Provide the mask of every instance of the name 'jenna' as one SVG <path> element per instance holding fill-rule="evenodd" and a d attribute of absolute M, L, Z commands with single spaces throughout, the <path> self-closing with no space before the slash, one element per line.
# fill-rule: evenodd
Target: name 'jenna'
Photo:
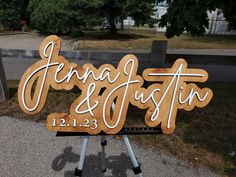
<path fill-rule="evenodd" d="M 70 90 L 77 86 L 82 92 L 75 101 L 71 104 L 70 110 L 70 114 L 62 113 L 51 113 L 47 119 L 48 130 L 56 131 L 87 132 L 91 134 L 97 134 L 102 131 L 111 134 L 115 134 L 121 130 L 125 122 L 129 104 L 136 106 L 140 109 L 146 109 L 145 122 L 149 127 L 154 127 L 160 124 L 163 132 L 169 134 L 173 132 L 175 128 L 176 115 L 178 109 L 192 110 L 195 106 L 200 107 L 206 106 L 212 98 L 213 94 L 209 88 L 200 89 L 197 85 L 191 82 L 204 82 L 208 79 L 208 75 L 206 71 L 199 69 L 188 69 L 185 59 L 177 59 L 171 68 L 148 68 L 143 71 L 142 76 L 137 75 L 138 65 L 138 59 L 133 55 L 127 55 L 123 57 L 116 68 L 109 64 L 105 64 L 97 68 L 90 64 L 86 64 L 81 67 L 74 63 L 70 63 L 62 56 L 58 54 L 61 46 L 60 39 L 56 36 L 49 36 L 43 42 L 40 48 L 40 55 L 42 59 L 31 66 L 24 74 L 20 82 L 18 90 L 18 98 L 20 106 L 25 113 L 30 114 L 36 114 L 40 112 L 45 104 L 48 92 L 50 87 L 57 90 Z M 96 128 L 90 128 L 86 126 L 76 127 L 52 126 L 57 123 L 54 121 L 59 121 L 62 117 L 69 123 L 75 122 L 75 120 L 82 123 L 85 119 L 89 121 L 96 121 Z M 144 80 L 150 83 L 146 89 L 143 85 Z M 32 93 L 33 86 L 36 81 L 35 88 Z M 111 115 L 111 108 L 115 109 Z"/>

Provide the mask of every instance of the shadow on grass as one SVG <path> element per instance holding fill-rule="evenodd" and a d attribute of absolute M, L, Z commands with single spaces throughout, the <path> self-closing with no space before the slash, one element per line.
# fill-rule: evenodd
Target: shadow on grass
<path fill-rule="evenodd" d="M 12 98 L 16 95 L 14 94 L 18 94 L 17 93 L 18 88 L 9 88 L 10 99 L 11 98 Z"/>
<path fill-rule="evenodd" d="M 136 136 L 135 141 L 141 144 L 144 144 L 155 149 L 161 149 L 184 159 L 189 160 L 195 164 L 199 162 L 209 167 L 216 172 L 223 172 L 223 173 L 233 177 L 236 173 L 236 96 L 236 82 L 210 82 L 203 84 L 198 83 L 199 87 L 202 88 L 207 87 L 212 89 L 214 96 L 208 106 L 202 109 L 196 107 L 191 111 L 178 110 L 176 122 L 176 130 L 174 134 L 167 136 L 163 135 L 147 136 L 145 138 Z M 126 125 L 131 126 L 140 126 L 144 124 L 143 119 L 146 111 L 136 109 L 130 105 L 126 121 Z M 194 160 L 196 156 L 199 160 Z"/>
<path fill-rule="evenodd" d="M 127 31 L 118 31 L 116 35 L 111 35 L 111 34 L 107 32 L 103 32 L 95 30 L 95 31 L 76 32 L 75 32 L 63 34 L 54 34 L 56 35 L 69 38 L 76 40 L 91 40 L 95 41 L 104 40 L 110 40 L 125 41 L 139 39 L 147 38 L 150 37 L 144 34 L 140 33 L 133 33 L 135 32 L 130 33 Z M 51 35 L 51 33 L 47 33 L 41 32 L 39 33 L 37 33 L 41 36 L 45 36 Z"/>
<path fill-rule="evenodd" d="M 78 39 L 81 40 L 91 40 L 95 41 L 104 40 L 112 40 L 123 41 L 134 40 L 139 39 L 148 38 L 148 36 L 140 34 L 131 34 L 133 33 L 127 34 L 117 32 L 119 33 L 116 35 L 110 35 L 109 33 L 101 32 L 94 32 L 90 33 L 92 32 L 86 33 L 85 31 L 84 36 L 79 37 Z"/>
<path fill-rule="evenodd" d="M 224 171 L 230 175 L 236 175 L 236 155 L 230 155 L 230 153 L 235 152 L 236 148 L 236 87 L 236 83 L 209 83 L 202 86 L 208 87 L 212 89 L 214 94 L 213 98 L 209 105 L 204 109 L 200 109 L 196 108 L 190 112 L 180 111 L 177 118 L 177 126 L 180 129 L 175 133 L 180 136 L 184 142 L 193 144 L 196 147 L 204 148 L 213 153 L 220 154 L 225 158 L 226 162 L 224 166 Z M 232 163 L 228 166 L 227 162 Z"/>
<path fill-rule="evenodd" d="M 101 170 L 101 153 L 96 154 L 98 155 L 90 155 L 85 157 L 85 160 L 83 172 L 83 177 L 89 177 L 93 176 L 100 177 L 110 177 L 114 176 L 119 177 L 125 177 L 127 176 L 126 171 L 128 170 L 132 170 L 132 164 L 130 159 L 127 155 L 123 153 L 119 156 L 110 156 L 105 159 L 106 167 L 106 168 L 111 170 L 112 175 L 110 176 L 104 175 Z M 72 147 L 68 146 L 70 147 L 66 147 L 63 151 L 63 154 L 58 155 L 53 161 L 51 165 L 51 168 L 55 171 L 60 171 L 66 167 L 64 166 L 68 163 L 73 163 L 75 164 L 75 168 L 77 167 L 77 163 L 79 160 L 79 155 L 73 152 L 72 151 Z M 64 174 L 65 177 L 73 177 L 74 175 L 74 169 L 72 170 L 66 171 Z"/>

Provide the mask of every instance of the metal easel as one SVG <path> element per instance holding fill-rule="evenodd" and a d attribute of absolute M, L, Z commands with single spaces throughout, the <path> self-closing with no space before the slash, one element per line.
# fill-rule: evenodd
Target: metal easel
<path fill-rule="evenodd" d="M 131 159 L 133 166 L 133 171 L 136 176 L 137 174 L 137 177 L 143 177 L 141 169 L 139 165 L 138 164 L 137 160 L 135 156 L 132 148 L 127 135 L 122 135 L 124 141 L 128 151 L 128 153 Z M 78 164 L 79 165 L 75 168 L 75 172 L 74 175 L 80 177 L 82 177 L 83 168 L 84 164 L 87 147 L 88 146 L 89 136 L 84 136 L 83 142 L 81 150 L 80 157 Z M 105 147 L 107 144 L 107 139 L 106 141 L 105 136 L 102 135 L 101 137 L 101 141 L 102 151 L 101 160 L 102 172 L 105 173 L 106 171 L 105 157 L 106 157 L 105 151 Z"/>
<path fill-rule="evenodd" d="M 128 153 L 131 159 L 133 166 L 133 171 L 136 176 L 137 174 L 137 177 L 143 177 L 141 169 L 139 165 L 138 164 L 137 160 L 135 156 L 132 148 L 127 135 L 122 135 L 122 137 L 124 141 L 128 151 Z M 83 141 L 82 147 L 81 149 L 80 158 L 78 163 L 78 167 L 76 168 L 75 169 L 74 175 L 80 177 L 82 177 L 82 175 L 84 163 L 87 147 L 88 146 L 89 136 L 84 136 Z M 105 147 L 107 144 L 107 140 L 104 138 L 106 137 L 102 135 L 101 138 L 102 153 L 101 158 L 102 172 L 105 173 L 106 171 L 105 158 L 106 156 L 105 151 Z M 115 105 L 116 104 L 112 103 L 112 110 L 114 110 Z"/>
<path fill-rule="evenodd" d="M 141 169 L 134 154 L 133 150 L 130 143 L 127 135 L 131 135 L 158 134 L 162 134 L 162 132 L 160 126 L 158 127 L 151 128 L 143 127 L 145 128 L 137 127 L 123 128 L 119 133 L 120 136 L 121 134 L 126 146 L 133 165 L 133 170 L 134 174 L 138 177 L 143 177 Z M 82 145 L 81 149 L 80 158 L 78 164 L 78 165 L 75 169 L 74 175 L 78 177 L 82 177 L 83 168 L 89 139 L 89 134 L 85 133 L 77 132 L 57 132 L 56 136 L 84 136 Z M 106 171 L 105 156 L 106 158 L 105 149 L 106 144 L 107 146 L 107 141 L 105 138 L 105 133 L 102 132 L 98 135 L 101 135 L 101 139 L 102 153 L 101 158 L 102 172 L 105 173 Z M 113 102 L 112 109 L 114 109 L 114 104 Z"/>

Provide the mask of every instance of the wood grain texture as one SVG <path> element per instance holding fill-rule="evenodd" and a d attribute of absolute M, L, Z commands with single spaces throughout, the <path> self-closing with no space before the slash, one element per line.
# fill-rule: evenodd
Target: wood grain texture
<path fill-rule="evenodd" d="M 108 134 L 116 134 L 121 130 L 125 123 L 127 113 L 129 104 L 136 106 L 140 109 L 147 109 L 145 117 L 145 122 L 149 127 L 154 127 L 160 124 L 164 133 L 169 134 L 174 133 L 177 110 L 182 109 L 189 111 L 196 107 L 203 107 L 207 105 L 211 99 L 213 95 L 212 91 L 207 88 L 201 89 L 194 84 L 188 82 L 205 82 L 209 76 L 206 71 L 199 69 L 188 69 L 185 59 L 178 59 L 171 68 L 149 68 L 143 71 L 143 76 L 137 75 L 138 65 L 138 59 L 133 55 L 129 54 L 123 57 L 116 68 L 109 64 L 105 64 L 97 68 L 90 64 L 86 64 L 81 67 L 73 63 L 69 63 L 64 57 L 59 54 L 61 45 L 60 39 L 53 35 L 46 38 L 42 43 L 40 47 L 40 53 L 41 59 L 30 67 L 24 74 L 21 79 L 18 90 L 18 99 L 21 109 L 28 114 L 38 114 L 43 108 L 46 102 L 48 92 L 50 87 L 56 90 L 70 90 L 76 86 L 81 90 L 81 94 L 71 105 L 70 110 L 70 114 L 62 113 L 52 113 L 48 115 L 47 122 L 47 126 L 50 131 L 81 132 L 86 132 L 95 135 L 102 131 Z M 143 87 L 144 80 L 150 82 L 154 82 L 147 88 Z M 114 111 L 112 111 L 112 103 L 115 103 Z M 104 90 L 101 94 L 102 89 Z"/>

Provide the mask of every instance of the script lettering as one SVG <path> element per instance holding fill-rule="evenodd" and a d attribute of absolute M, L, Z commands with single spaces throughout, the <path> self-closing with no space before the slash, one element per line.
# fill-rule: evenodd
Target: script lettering
<path fill-rule="evenodd" d="M 209 103 L 213 95 L 212 91 L 208 88 L 201 89 L 195 84 L 190 82 L 204 82 L 208 79 L 208 75 L 206 71 L 199 69 L 188 69 L 185 59 L 178 59 L 171 68 L 149 68 L 144 70 L 142 76 L 137 75 L 138 63 L 138 59 L 133 55 L 127 55 L 123 57 L 116 68 L 109 64 L 105 64 L 97 68 L 90 64 L 86 64 L 81 67 L 74 63 L 70 63 L 62 56 L 58 54 L 61 46 L 60 39 L 56 36 L 49 36 L 42 43 L 40 49 L 40 55 L 42 59 L 31 66 L 23 75 L 18 88 L 18 99 L 20 107 L 25 113 L 33 115 L 40 112 L 45 104 L 48 92 L 50 87 L 56 90 L 70 90 L 77 86 L 81 90 L 81 94 L 71 105 L 70 110 L 70 114 L 64 113 L 52 113 L 48 115 L 47 122 L 48 130 L 53 131 L 82 132 L 87 132 L 91 134 L 97 134 L 102 131 L 111 134 L 115 134 L 121 130 L 125 123 L 126 117 L 128 110 L 129 104 L 136 106 L 140 109 L 146 109 L 145 122 L 149 127 L 161 126 L 163 133 L 169 134 L 173 133 L 175 126 L 177 110 L 182 109 L 189 111 L 196 107 L 204 107 Z M 150 82 L 154 82 L 147 88 L 143 87 L 144 80 Z M 100 93 L 103 88 L 102 95 Z M 111 113 L 112 107 L 114 111 Z"/>

